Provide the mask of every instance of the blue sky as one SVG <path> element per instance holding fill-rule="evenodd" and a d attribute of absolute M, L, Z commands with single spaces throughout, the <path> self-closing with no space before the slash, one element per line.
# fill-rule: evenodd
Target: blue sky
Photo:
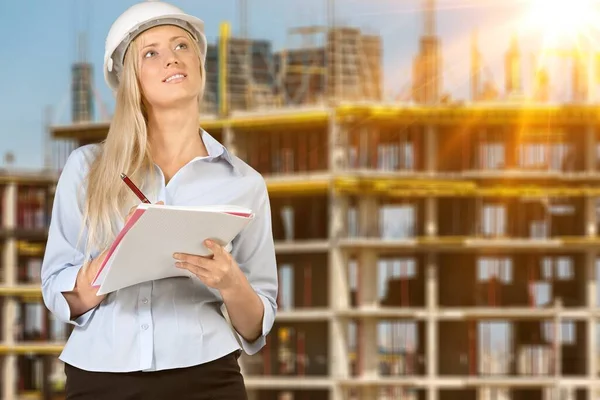
<path fill-rule="evenodd" d="M 68 123 L 70 116 L 70 65 L 77 59 L 76 40 L 78 32 L 86 30 L 88 39 L 88 59 L 94 64 L 94 83 L 98 98 L 105 102 L 110 115 L 113 108 L 113 99 L 104 82 L 102 75 L 102 63 L 105 36 L 113 20 L 136 0 L 0 0 L 0 34 L 2 38 L 0 72 L 0 165 L 4 163 L 4 154 L 10 150 L 16 155 L 16 167 L 37 168 L 42 166 L 43 160 L 44 111 L 47 106 L 52 106 L 52 123 Z M 496 83 L 501 87 L 503 82 L 503 58 L 509 42 L 510 31 L 508 27 L 523 8 L 518 2 L 523 0 L 439 0 L 441 7 L 437 14 L 438 30 L 443 42 L 444 62 L 444 89 L 455 96 L 465 98 L 468 94 L 469 39 L 473 28 L 478 27 L 480 34 L 481 50 Z M 418 42 L 422 24 L 418 0 L 336 0 L 337 22 L 362 28 L 368 32 L 380 34 L 383 41 L 384 85 L 387 95 L 398 94 L 409 81 L 412 59 L 418 50 Z M 248 28 L 250 37 L 271 40 L 276 51 L 288 46 L 286 30 L 294 26 L 325 23 L 326 0 L 248 0 Z M 234 34 L 238 27 L 237 0 L 172 0 L 172 3 L 205 20 L 208 40 L 215 43 L 220 21 L 231 21 Z M 530 46 L 535 46 L 535 40 L 525 40 Z"/>

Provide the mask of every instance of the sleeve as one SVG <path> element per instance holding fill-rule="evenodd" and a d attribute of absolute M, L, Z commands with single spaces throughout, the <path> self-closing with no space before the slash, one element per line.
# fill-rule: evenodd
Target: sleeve
<path fill-rule="evenodd" d="M 245 340 L 240 334 L 236 333 L 244 351 L 250 355 L 257 353 L 266 343 L 266 337 L 272 328 L 274 323 L 277 307 L 276 303 L 278 287 L 277 268 L 272 230 L 270 204 L 266 184 L 261 177 L 261 188 L 259 192 L 257 206 L 254 211 L 255 215 L 254 219 L 242 232 L 233 244 L 232 255 L 245 274 L 251 285 L 262 301 L 264 308 L 261 336 L 252 343 Z"/>
<path fill-rule="evenodd" d="M 83 219 L 81 203 L 78 198 L 85 175 L 84 158 L 81 149 L 76 149 L 69 156 L 59 178 L 56 188 L 45 252 L 41 268 L 42 294 L 45 305 L 61 322 L 68 323 L 81 327 L 86 325 L 96 309 L 89 311 L 74 320 L 71 319 L 70 307 L 62 293 L 73 290 L 75 285 L 77 275 L 84 262 L 84 234 L 79 240 L 79 232 Z"/>

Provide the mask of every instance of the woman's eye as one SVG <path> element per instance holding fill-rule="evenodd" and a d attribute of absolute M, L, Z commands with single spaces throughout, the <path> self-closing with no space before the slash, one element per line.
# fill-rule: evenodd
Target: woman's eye
<path fill-rule="evenodd" d="M 181 43 L 177 45 L 176 49 L 187 49 L 187 44 L 185 43 Z"/>
<path fill-rule="evenodd" d="M 147 58 L 152 56 L 157 53 L 153 52 L 155 51 L 149 51 L 145 53 L 144 57 Z"/>

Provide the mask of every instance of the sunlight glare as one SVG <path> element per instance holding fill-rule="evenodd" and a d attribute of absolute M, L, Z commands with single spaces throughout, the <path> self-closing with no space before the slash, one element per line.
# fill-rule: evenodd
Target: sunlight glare
<path fill-rule="evenodd" d="M 542 34 L 548 42 L 553 42 L 566 40 L 576 40 L 581 36 L 589 36 L 591 30 L 595 28 L 600 23 L 599 0 L 529 0 L 522 28 L 536 31 Z"/>

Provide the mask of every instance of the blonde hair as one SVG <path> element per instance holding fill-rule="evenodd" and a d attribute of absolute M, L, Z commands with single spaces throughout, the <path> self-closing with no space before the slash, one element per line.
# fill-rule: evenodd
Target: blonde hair
<path fill-rule="evenodd" d="M 87 230 L 87 237 L 85 243 L 85 262 L 93 251 L 102 251 L 108 248 L 116 236 L 117 231 L 113 221 L 117 218 L 124 218 L 129 209 L 139 201 L 121 180 L 120 176 L 122 172 L 128 175 L 133 182 L 148 193 L 149 200 L 152 201 L 151 195 L 155 195 L 154 164 L 151 156 L 147 133 L 147 111 L 144 105 L 139 79 L 139 35 L 131 44 L 125 54 L 120 82 L 116 95 L 115 113 L 112 119 L 106 139 L 101 142 L 99 153 L 91 164 L 87 179 L 87 189 L 85 195 L 82 230 Z M 201 51 L 195 39 L 186 31 L 191 46 L 200 60 L 201 88 L 198 104 L 198 120 L 206 80 L 204 63 L 201 58 Z"/>

